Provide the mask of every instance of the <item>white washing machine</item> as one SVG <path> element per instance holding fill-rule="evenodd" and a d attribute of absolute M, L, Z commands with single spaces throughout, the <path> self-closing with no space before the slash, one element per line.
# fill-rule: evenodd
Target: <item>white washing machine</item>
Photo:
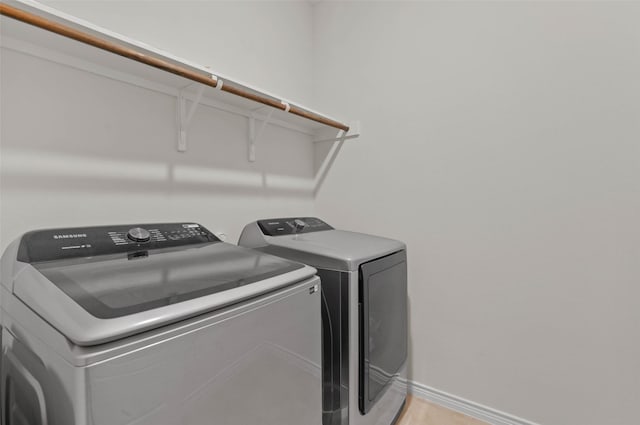
<path fill-rule="evenodd" d="M 317 269 L 322 282 L 323 364 L 323 425 L 389 425 L 396 422 L 405 402 L 407 391 L 406 371 L 407 349 L 407 273 L 405 244 L 395 240 L 364 234 L 337 230 L 318 218 L 303 217 L 258 220 L 245 226 L 239 241 L 240 245 L 310 265 Z"/>
<path fill-rule="evenodd" d="M 321 337 L 319 280 L 311 267 L 219 241 L 212 233 L 195 222 L 41 230 L 27 233 L 9 246 L 2 257 L 0 294 L 1 344 L 1 396 L 3 425 L 282 425 L 321 424 Z"/>

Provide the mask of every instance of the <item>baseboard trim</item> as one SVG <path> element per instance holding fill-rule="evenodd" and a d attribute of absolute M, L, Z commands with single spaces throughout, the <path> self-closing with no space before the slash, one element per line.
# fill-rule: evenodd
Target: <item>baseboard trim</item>
<path fill-rule="evenodd" d="M 535 423 L 497 410 L 462 398 L 430 387 L 413 381 L 408 381 L 408 388 L 410 393 L 431 402 L 472 417 L 486 422 L 492 425 L 539 425 Z"/>

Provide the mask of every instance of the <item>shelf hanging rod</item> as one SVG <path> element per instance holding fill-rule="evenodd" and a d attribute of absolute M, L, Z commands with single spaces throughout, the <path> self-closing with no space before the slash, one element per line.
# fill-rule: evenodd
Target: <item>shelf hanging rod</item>
<path fill-rule="evenodd" d="M 212 74 L 198 72 L 147 54 L 132 48 L 121 45 L 23 10 L 0 2 L 0 14 L 60 35 L 92 46 L 127 58 L 214 88 L 218 87 L 218 78 Z M 293 114 L 328 126 L 346 131 L 350 130 L 347 125 L 292 105 L 286 104 L 278 100 L 250 92 L 241 88 L 225 83 L 220 89 L 224 91 L 253 101 L 285 111 L 289 105 L 288 112 Z"/>

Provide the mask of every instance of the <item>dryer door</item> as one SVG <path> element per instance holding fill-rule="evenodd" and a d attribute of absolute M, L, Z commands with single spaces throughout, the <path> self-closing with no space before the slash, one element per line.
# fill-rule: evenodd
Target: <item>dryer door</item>
<path fill-rule="evenodd" d="M 362 414 L 368 413 L 373 405 L 384 393 L 405 363 L 407 356 L 407 278 L 406 251 L 404 250 L 360 265 L 359 300 L 359 323 L 360 327 L 359 344 L 359 407 Z"/>

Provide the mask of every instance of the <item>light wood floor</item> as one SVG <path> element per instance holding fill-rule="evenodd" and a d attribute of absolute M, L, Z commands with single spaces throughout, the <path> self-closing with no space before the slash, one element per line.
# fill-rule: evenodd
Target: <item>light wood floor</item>
<path fill-rule="evenodd" d="M 408 396 L 406 406 L 396 425 L 488 425 L 486 423 L 462 414 L 413 396 Z"/>

